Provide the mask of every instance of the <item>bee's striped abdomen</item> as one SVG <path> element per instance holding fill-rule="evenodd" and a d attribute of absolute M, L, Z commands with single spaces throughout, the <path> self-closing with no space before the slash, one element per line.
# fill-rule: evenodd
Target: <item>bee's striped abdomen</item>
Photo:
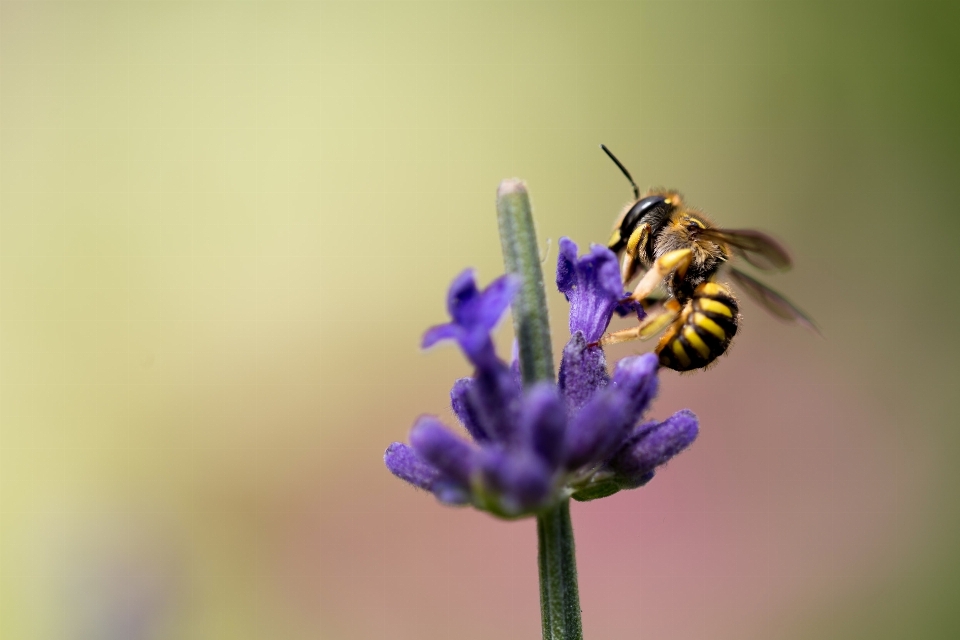
<path fill-rule="evenodd" d="M 688 371 L 706 367 L 724 353 L 737 331 L 739 319 L 738 303 L 732 293 L 726 286 L 711 282 L 699 285 L 678 318 L 662 337 L 656 350 L 662 366 L 679 371 Z"/>

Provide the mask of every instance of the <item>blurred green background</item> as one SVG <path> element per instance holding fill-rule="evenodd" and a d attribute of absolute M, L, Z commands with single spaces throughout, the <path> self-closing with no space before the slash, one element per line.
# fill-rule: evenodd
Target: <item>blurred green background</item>
<path fill-rule="evenodd" d="M 13 639 L 530 638 L 539 636 L 535 526 L 442 507 L 388 475 L 380 455 L 424 411 L 451 418 L 448 385 L 470 371 L 454 349 L 417 350 L 422 330 L 444 319 L 445 286 L 466 265 L 486 282 L 502 272 L 493 199 L 500 178 L 519 176 L 529 185 L 551 281 L 558 237 L 601 243 L 631 192 L 597 144 L 609 144 L 642 184 L 675 187 L 725 226 L 768 229 L 793 249 L 795 270 L 769 280 L 819 320 L 825 340 L 777 323 L 748 301 L 736 345 L 714 370 L 688 377 L 666 372 L 655 416 L 690 406 L 703 420 L 699 442 L 642 490 L 574 508 L 587 638 L 943 638 L 960 636 L 957 285 L 960 115 L 960 5 L 954 2 L 112 2 L 0 2 L 0 636 Z M 549 291 L 557 353 L 566 337 L 566 304 Z M 497 336 L 504 355 L 512 341 L 507 321 Z M 611 360 L 647 347 L 623 344 Z"/>

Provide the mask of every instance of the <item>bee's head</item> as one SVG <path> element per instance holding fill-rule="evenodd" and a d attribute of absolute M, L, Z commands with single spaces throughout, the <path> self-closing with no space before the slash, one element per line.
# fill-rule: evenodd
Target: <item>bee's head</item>
<path fill-rule="evenodd" d="M 625 209 L 618 220 L 608 245 L 611 250 L 618 252 L 624 249 L 631 235 L 640 224 L 649 224 L 651 228 L 651 235 L 655 235 L 668 221 L 680 201 L 680 196 L 675 192 L 656 192 L 639 199 Z"/>

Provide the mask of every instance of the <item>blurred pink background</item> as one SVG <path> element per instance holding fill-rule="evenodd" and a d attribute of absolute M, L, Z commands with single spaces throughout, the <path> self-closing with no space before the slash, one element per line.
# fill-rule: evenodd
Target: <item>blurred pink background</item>
<path fill-rule="evenodd" d="M 502 271 L 493 199 L 500 178 L 527 179 L 551 281 L 559 237 L 603 242 L 630 188 L 596 145 L 608 143 L 642 185 L 674 186 L 724 226 L 769 230 L 791 247 L 797 267 L 768 281 L 817 318 L 825 340 L 777 323 L 749 301 L 733 350 L 711 371 L 687 376 L 664 373 L 654 416 L 689 406 L 703 421 L 700 438 L 644 488 L 573 508 L 586 638 L 943 638 L 960 636 L 958 533 L 956 270 L 958 110 L 956 8 L 946 3 L 672 2 L 27 2 L 0 0 L 0 636 L 19 639 L 532 638 L 540 634 L 534 522 L 503 522 L 469 510 L 447 508 L 389 475 L 381 454 L 425 411 L 454 422 L 446 394 L 468 367 L 453 348 L 419 351 L 421 331 L 443 320 L 446 285 L 467 265 L 486 283 Z M 566 303 L 552 288 L 548 294 L 557 354 L 566 339 Z M 501 355 L 508 355 L 512 338 L 507 320 L 496 334 Z M 607 353 L 610 362 L 647 347 L 626 344 Z"/>

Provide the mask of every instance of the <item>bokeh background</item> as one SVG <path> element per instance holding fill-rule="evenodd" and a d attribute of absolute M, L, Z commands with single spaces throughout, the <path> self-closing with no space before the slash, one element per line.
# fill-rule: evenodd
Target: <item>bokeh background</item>
<path fill-rule="evenodd" d="M 559 236 L 602 242 L 631 192 L 597 144 L 608 143 L 643 185 L 672 185 L 726 226 L 768 229 L 793 249 L 796 268 L 768 280 L 819 320 L 825 339 L 779 324 L 750 302 L 735 346 L 716 368 L 694 376 L 665 373 L 655 416 L 689 406 L 703 419 L 700 439 L 644 489 L 573 508 L 587 638 L 943 638 L 960 636 L 957 259 L 960 158 L 960 5 L 954 2 L 171 2 L 0 1 L 0 637 L 14 639 L 539 638 L 535 526 L 442 507 L 388 475 L 380 456 L 425 411 L 451 418 L 448 385 L 470 370 L 453 348 L 419 351 L 421 331 L 445 318 L 443 302 L 449 279 L 468 265 L 486 282 L 502 272 L 493 199 L 500 178 L 527 179 L 551 281 Z M 549 292 L 557 354 L 566 337 L 566 304 Z M 505 355 L 512 338 L 506 321 L 497 340 Z M 611 360 L 647 348 L 624 344 Z"/>

